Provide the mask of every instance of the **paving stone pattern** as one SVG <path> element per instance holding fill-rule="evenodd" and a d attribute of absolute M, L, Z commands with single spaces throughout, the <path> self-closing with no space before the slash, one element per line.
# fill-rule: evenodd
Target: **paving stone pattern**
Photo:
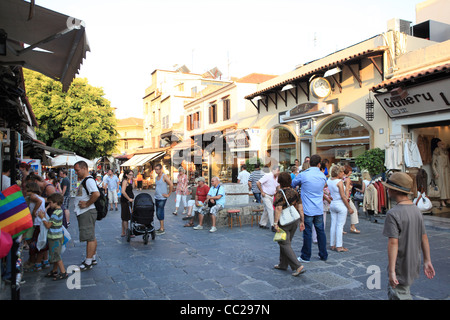
<path fill-rule="evenodd" d="M 344 234 L 344 246 L 350 250 L 344 254 L 330 251 L 327 262 L 319 261 L 317 245 L 313 245 L 313 255 L 310 263 L 305 264 L 307 272 L 299 277 L 291 277 L 291 271 L 274 270 L 273 266 L 278 263 L 279 245 L 272 241 L 274 235 L 271 231 L 248 225 L 218 228 L 218 232 L 210 233 L 209 227 L 199 230 L 183 227 L 186 222 L 182 220 L 181 207 L 178 216 L 171 215 L 175 206 L 173 194 L 167 202 L 165 213 L 166 233 L 144 245 L 142 236 L 137 236 L 128 243 L 121 235 L 120 211 L 111 211 L 103 221 L 97 222 L 96 229 L 98 244 L 98 265 L 81 274 L 81 289 L 69 289 L 65 281 L 54 281 L 44 277 L 45 271 L 24 274 L 26 282 L 21 288 L 21 299 L 38 300 L 129 300 L 327 300 L 332 299 L 385 300 L 387 283 L 387 239 L 382 235 L 383 219 L 379 219 L 379 223 L 371 223 L 365 219 L 364 214 L 360 212 L 359 234 Z M 450 291 L 450 234 L 449 219 L 426 217 L 427 229 L 430 239 L 432 259 L 437 275 L 434 280 L 429 280 L 422 274 L 412 287 L 413 299 L 449 299 Z M 78 227 L 76 218 L 72 212 L 70 231 L 73 238 L 63 256 L 64 266 L 79 264 L 85 257 L 85 243 L 78 242 Z M 370 266 L 379 267 L 381 289 L 368 289 L 368 278 L 374 274 L 367 271 Z M 298 230 L 293 241 L 294 251 L 299 255 L 302 244 L 302 235 Z M 10 299 L 9 287 L 3 283 L 0 292 L 0 299 Z M 327 216 L 327 237 L 331 219 Z M 349 218 L 344 229 L 349 230 Z M 155 219 L 155 225 L 159 229 L 159 222 Z"/>

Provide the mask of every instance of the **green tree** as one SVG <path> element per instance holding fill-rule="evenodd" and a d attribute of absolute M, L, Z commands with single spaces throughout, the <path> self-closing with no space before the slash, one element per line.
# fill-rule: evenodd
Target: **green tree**
<path fill-rule="evenodd" d="M 373 176 L 381 173 L 387 171 L 384 165 L 385 159 L 385 151 L 379 148 L 375 148 L 366 151 L 362 154 L 358 156 L 355 160 L 356 165 L 361 169 L 365 169 L 369 171 L 370 175 Z"/>
<path fill-rule="evenodd" d="M 118 139 L 115 127 L 117 122 L 109 101 L 104 97 L 103 89 L 89 85 L 86 78 L 75 78 L 67 92 L 62 92 L 62 84 L 36 72 L 24 69 L 25 84 L 28 98 L 33 108 L 39 126 L 36 130 L 38 139 L 53 147 L 72 151 L 83 157 L 90 159 L 102 156 L 111 155 L 115 150 Z"/>

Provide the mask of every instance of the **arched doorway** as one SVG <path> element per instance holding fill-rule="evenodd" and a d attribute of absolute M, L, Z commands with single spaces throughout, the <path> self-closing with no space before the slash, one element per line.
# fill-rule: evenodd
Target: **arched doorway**
<path fill-rule="evenodd" d="M 280 167 L 280 171 L 285 171 L 290 169 L 291 165 L 293 165 L 297 155 L 296 148 L 297 140 L 295 136 L 288 127 L 284 126 L 278 126 L 268 132 L 267 138 L 267 148 L 268 154 L 265 155 L 265 165 L 274 166 L 272 165 L 278 164 Z"/>
<path fill-rule="evenodd" d="M 373 135 L 373 129 L 365 120 L 358 116 L 348 113 L 338 113 L 331 116 L 327 119 L 317 128 L 315 136 L 313 150 L 324 159 L 328 159 L 331 163 L 336 163 L 341 162 L 355 167 L 354 161 L 356 157 L 372 147 Z"/>

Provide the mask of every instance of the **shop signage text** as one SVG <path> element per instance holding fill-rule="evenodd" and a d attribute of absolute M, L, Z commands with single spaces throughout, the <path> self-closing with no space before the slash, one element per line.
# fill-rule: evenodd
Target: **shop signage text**
<path fill-rule="evenodd" d="M 408 92 L 406 96 L 399 100 L 393 100 L 391 92 L 374 95 L 383 108 L 391 118 L 402 117 L 439 111 L 450 111 L 450 78 L 446 79 L 411 87 L 407 87 L 403 88 Z"/>

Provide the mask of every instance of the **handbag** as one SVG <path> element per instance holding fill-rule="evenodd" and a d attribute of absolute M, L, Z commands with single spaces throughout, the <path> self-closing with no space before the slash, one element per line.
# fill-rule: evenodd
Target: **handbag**
<path fill-rule="evenodd" d="M 353 197 L 354 200 L 359 202 L 363 202 L 364 198 L 364 196 L 361 192 L 357 191 L 357 193 L 356 191 Z"/>
<path fill-rule="evenodd" d="M 274 242 L 283 241 L 287 240 L 286 239 L 286 232 L 282 229 L 278 229 L 280 230 L 276 232 L 273 239 Z"/>
<path fill-rule="evenodd" d="M 413 200 L 413 203 L 419 208 L 421 212 L 426 212 L 432 209 L 433 206 L 431 200 L 427 197 L 425 193 L 422 193 L 418 192 L 418 197 Z"/>
<path fill-rule="evenodd" d="M 431 181 L 428 187 L 427 191 L 428 197 L 435 198 L 439 198 L 440 196 L 440 191 L 434 180 L 435 179 L 431 179 Z"/>
<path fill-rule="evenodd" d="M 210 206 L 210 208 L 216 205 L 216 201 L 213 199 L 208 199 L 207 204 L 209 208 Z M 216 196 L 218 195 L 218 191 L 219 191 L 220 186 L 219 184 L 216 192 L 216 193 L 215 197 Z"/>
<path fill-rule="evenodd" d="M 282 192 L 288 206 L 287 208 L 283 209 L 280 217 L 279 222 L 281 226 L 284 226 L 293 222 L 300 218 L 300 215 L 297 210 L 294 206 L 290 205 L 282 189 L 279 190 Z"/>

